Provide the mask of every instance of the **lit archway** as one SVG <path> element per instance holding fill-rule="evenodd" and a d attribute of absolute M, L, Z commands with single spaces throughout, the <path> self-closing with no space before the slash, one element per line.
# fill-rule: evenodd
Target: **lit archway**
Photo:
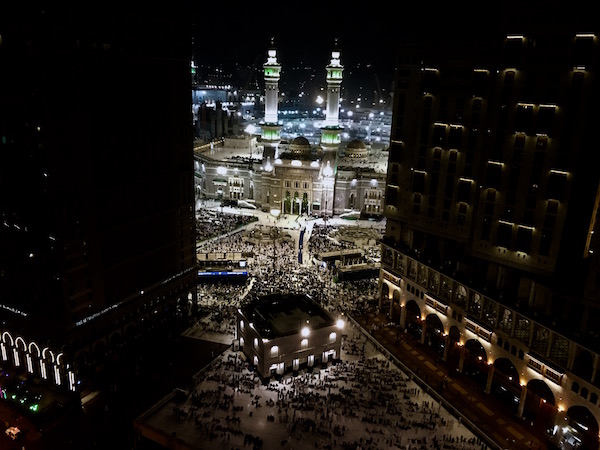
<path fill-rule="evenodd" d="M 421 339 L 422 327 L 421 310 L 417 303 L 413 300 L 409 300 L 406 304 L 407 311 L 406 316 L 406 326 L 410 335 L 415 338 L 419 340 Z"/>
<path fill-rule="evenodd" d="M 549 386 L 542 379 L 532 379 L 527 384 L 527 393 L 523 410 L 523 416 L 534 422 L 534 427 L 541 430 L 546 430 L 552 426 L 556 419 L 556 415 L 557 411 L 555 405 L 555 398 L 553 393 Z"/>
<path fill-rule="evenodd" d="M 425 322 L 426 322 L 425 331 L 425 343 L 438 357 L 443 357 L 446 343 L 445 342 L 445 333 L 443 324 L 437 314 L 432 313 L 432 314 L 427 315 Z"/>
<path fill-rule="evenodd" d="M 517 413 L 520 401 L 521 391 L 522 389 L 520 384 L 519 373 L 513 363 L 507 358 L 497 358 L 493 365 L 494 369 L 492 382 L 490 392 L 502 401 L 507 407 L 511 413 Z"/>
<path fill-rule="evenodd" d="M 481 343 L 476 339 L 471 339 L 465 342 L 465 357 L 463 367 L 463 373 L 464 373 L 472 378 L 483 388 L 485 388 L 487 383 L 488 366 L 487 359 L 487 352 Z"/>
<path fill-rule="evenodd" d="M 567 414 L 568 432 L 581 440 L 581 448 L 589 449 L 598 450 L 598 436 L 599 428 L 598 423 L 594 416 L 588 408 L 580 405 L 575 405 L 568 409 Z"/>

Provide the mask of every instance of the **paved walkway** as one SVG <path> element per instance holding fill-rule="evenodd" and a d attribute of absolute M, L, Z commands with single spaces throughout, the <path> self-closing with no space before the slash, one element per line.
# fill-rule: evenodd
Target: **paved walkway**
<path fill-rule="evenodd" d="M 248 367 L 243 355 L 228 349 L 195 377 L 196 382 L 186 394 L 167 397 L 136 420 L 135 426 L 140 434 L 155 439 L 167 448 L 226 450 L 242 448 L 296 450 L 326 449 L 399 450 L 417 449 L 478 450 L 489 448 L 473 433 L 397 367 L 369 341 L 360 329 L 350 325 L 343 343 L 340 363 L 302 372 L 295 376 L 287 374 L 279 380 L 273 379 L 265 386 Z M 137 448 L 146 448 L 146 439 L 140 439 Z"/>
<path fill-rule="evenodd" d="M 397 331 L 396 327 L 384 327 L 388 320 L 384 314 L 371 314 L 354 318 L 364 329 L 371 330 L 372 323 L 379 327 L 370 335 L 378 342 L 384 350 L 400 361 L 401 367 L 408 372 L 413 374 L 423 387 L 427 384 L 430 393 L 434 398 L 443 400 L 447 408 L 454 408 L 464 419 L 467 424 L 471 423 L 502 448 L 513 450 L 546 450 L 554 448 L 549 446 L 547 436 L 533 428 L 510 412 L 506 406 L 491 396 L 484 393 L 480 386 L 466 376 L 449 377 L 449 371 L 444 362 L 439 360 L 416 340 L 409 337 L 407 341 L 396 342 Z M 446 380 L 447 387 L 441 390 L 442 380 Z"/>

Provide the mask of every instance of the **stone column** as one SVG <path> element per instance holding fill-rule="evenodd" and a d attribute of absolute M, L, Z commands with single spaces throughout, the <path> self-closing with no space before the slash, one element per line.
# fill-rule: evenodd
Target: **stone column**
<path fill-rule="evenodd" d="M 490 365 L 488 370 L 488 374 L 486 386 L 485 391 L 486 394 L 490 394 L 491 393 L 491 389 L 493 378 L 495 367 L 492 365 Z"/>
<path fill-rule="evenodd" d="M 407 310 L 406 306 L 402 307 L 401 306 L 400 317 L 400 326 L 403 328 L 407 327 L 406 326 L 406 322 Z"/>
<path fill-rule="evenodd" d="M 518 417 L 521 418 L 523 417 L 524 409 L 527 393 L 527 387 L 526 385 L 521 387 L 521 392 L 520 397 L 517 414 Z"/>
<path fill-rule="evenodd" d="M 445 335 L 444 353 L 442 359 L 443 361 L 447 361 L 448 357 L 449 348 L 450 344 L 450 337 L 449 333 Z"/>
<path fill-rule="evenodd" d="M 466 352 L 466 349 L 463 345 L 460 350 L 460 355 L 458 367 L 458 372 L 462 373 L 463 369 Z"/>

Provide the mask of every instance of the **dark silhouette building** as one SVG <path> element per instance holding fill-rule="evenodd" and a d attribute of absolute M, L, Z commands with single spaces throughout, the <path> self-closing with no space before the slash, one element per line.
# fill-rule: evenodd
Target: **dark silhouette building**
<path fill-rule="evenodd" d="M 543 33 L 496 35 L 473 34 L 458 42 L 450 38 L 415 41 L 399 48 L 394 91 L 394 112 L 385 201 L 386 233 L 382 243 L 381 295 L 379 306 L 424 343 L 438 349 L 441 357 L 457 370 L 474 377 L 486 392 L 503 398 L 509 410 L 543 428 L 557 444 L 566 441 L 594 449 L 598 447 L 600 372 L 600 343 L 597 325 L 600 314 L 598 258 L 595 254 L 600 173 L 593 162 L 598 130 L 600 89 L 598 81 L 599 42 L 596 34 L 585 31 L 578 33 L 554 27 Z"/>
<path fill-rule="evenodd" d="M 190 13 L 182 7 L 123 4 L 44 3 L 3 5 L 0 22 L 0 209 L 2 217 L 0 237 L 0 364 L 3 368 L 77 392 L 88 377 L 119 357 L 121 349 L 173 321 L 184 320 L 196 301 L 194 197 L 190 75 L 191 47 Z"/>

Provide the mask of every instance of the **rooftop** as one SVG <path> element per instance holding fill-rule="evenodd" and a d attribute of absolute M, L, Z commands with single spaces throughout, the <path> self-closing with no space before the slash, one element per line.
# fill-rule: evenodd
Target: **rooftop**
<path fill-rule="evenodd" d="M 334 325 L 335 321 L 330 315 L 307 295 L 288 293 L 277 293 L 261 297 L 249 303 L 241 309 L 244 314 L 263 338 L 276 338 L 299 333 L 302 327 L 306 325 L 313 329 Z"/>

